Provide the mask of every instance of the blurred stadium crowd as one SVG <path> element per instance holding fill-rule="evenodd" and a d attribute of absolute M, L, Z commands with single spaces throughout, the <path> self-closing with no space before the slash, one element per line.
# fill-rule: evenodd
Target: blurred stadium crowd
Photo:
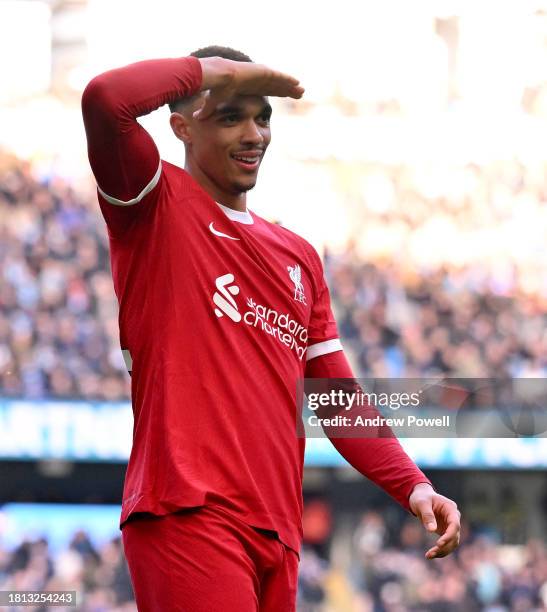
<path fill-rule="evenodd" d="M 538 296 L 524 295 L 512 288 L 511 295 L 490 285 L 479 264 L 459 269 L 445 264 L 432 271 L 423 271 L 418 275 L 398 266 L 397 262 L 361 263 L 349 251 L 329 262 L 330 286 L 337 308 L 339 329 L 346 349 L 351 349 L 360 374 L 377 378 L 439 376 L 470 378 L 506 377 L 516 378 L 547 376 L 547 307 Z"/>
<path fill-rule="evenodd" d="M 348 569 L 344 573 L 317 555 L 311 548 L 304 548 L 300 569 L 300 612 L 336 611 L 359 612 L 397 612 L 416 611 L 439 612 L 517 612 L 547 610 L 547 550 L 543 541 L 529 540 L 525 546 L 500 546 L 496 534 L 471 533 L 463 523 L 462 543 L 454 554 L 431 563 L 424 559 L 423 552 L 427 547 L 423 528 L 415 520 L 408 520 L 394 529 L 384 520 L 385 512 L 381 510 L 365 512 L 353 532 L 352 553 Z"/>
<path fill-rule="evenodd" d="M 78 199 L 68 183 L 53 179 L 44 186 L 32 178 L 29 164 L 17 162 L 13 157 L 3 157 L 0 190 L 0 284 L 0 385 L 5 396 L 24 396 L 28 398 L 55 397 L 63 398 L 74 397 L 116 400 L 129 398 L 129 383 L 118 340 L 117 305 L 109 269 L 107 237 L 102 219 L 97 215 L 95 203 Z"/>
<path fill-rule="evenodd" d="M 69 546 L 55 556 L 50 552 L 46 538 L 22 541 L 18 547 L 9 552 L 0 548 L 0 588 L 4 590 L 44 590 L 49 591 L 76 590 L 76 601 L 80 610 L 99 612 L 105 611 L 120 612 L 136 611 L 131 584 L 120 538 L 116 538 L 100 547 L 95 547 L 85 532 L 79 531 L 74 533 Z M 24 609 L 42 612 L 49 608 L 36 606 Z M 74 608 L 55 607 L 50 609 L 61 610 L 73 610 Z"/>
<path fill-rule="evenodd" d="M 299 581 L 298 612 L 395 612 L 416 611 L 439 612 L 523 612 L 547 610 L 547 550 L 544 542 L 530 539 L 525 546 L 500 546 L 492 536 L 465 534 L 465 543 L 450 557 L 427 562 L 422 555 L 426 545 L 424 531 L 415 520 L 407 520 L 400 529 L 389 530 L 381 512 L 369 511 L 361 516 L 349 547 L 351 551 L 350 570 L 343 571 L 308 544 L 302 551 Z M 101 545 L 95 545 L 85 531 L 76 531 L 66 548 L 55 554 L 49 549 L 47 538 L 29 539 L 10 551 L 0 548 L 0 590 L 73 590 L 77 592 L 78 610 L 85 612 L 132 612 L 136 610 L 131 584 L 119 536 Z M 33 607 L 24 609 L 45 612 L 46 608 Z"/>
<path fill-rule="evenodd" d="M 503 194 L 492 198 L 499 205 L 485 206 L 461 195 L 430 199 L 422 189 L 411 190 L 407 172 L 384 173 L 384 187 L 379 188 L 378 168 L 370 168 L 376 178 L 358 248 L 354 242 L 342 254 L 326 255 L 325 266 L 343 342 L 354 363 L 358 376 L 407 377 L 443 375 L 466 377 L 508 376 L 512 377 L 547 376 L 547 291 L 544 259 L 524 257 L 519 244 L 532 241 L 533 228 L 547 227 L 547 186 L 535 176 L 530 178 L 520 163 L 501 167 L 469 168 L 474 193 L 486 196 L 498 180 Z M 35 178 L 30 165 L 6 154 L 0 155 L 0 385 L 5 396 L 46 397 L 121 400 L 129 398 L 130 385 L 119 346 L 116 302 L 109 270 L 107 234 L 95 200 L 79 197 L 68 182 L 56 177 L 40 182 Z M 488 227 L 488 241 L 501 245 L 500 261 L 461 260 L 471 241 L 481 243 L 477 230 Z M 512 222 L 515 206 L 525 206 L 529 236 L 522 235 L 507 243 L 507 224 Z M 428 269 L 419 263 L 420 255 L 412 259 L 413 243 L 420 236 L 430 253 Z M 387 185 L 400 194 L 401 208 L 388 211 L 378 203 L 385 199 Z M 453 264 L 438 244 L 458 236 L 458 249 L 452 252 Z M 383 252 L 373 257 L 374 242 L 382 245 Z"/>
<path fill-rule="evenodd" d="M 547 373 L 547 264 L 545 260 L 545 237 L 547 233 L 547 197 L 546 164 L 523 164 L 516 160 L 496 161 L 480 166 L 476 164 L 439 166 L 427 172 L 423 166 L 370 164 L 360 179 L 348 177 L 346 182 L 360 212 L 355 215 L 354 240 L 343 253 L 327 258 L 326 265 L 330 288 L 337 308 L 337 319 L 345 348 L 351 349 L 359 374 L 377 377 L 413 377 L 442 375 L 460 377 L 544 377 Z"/>

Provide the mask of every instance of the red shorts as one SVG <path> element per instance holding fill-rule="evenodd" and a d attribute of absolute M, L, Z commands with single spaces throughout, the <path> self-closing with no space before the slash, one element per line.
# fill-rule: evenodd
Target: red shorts
<path fill-rule="evenodd" d="M 122 540 L 139 612 L 294 612 L 296 605 L 298 555 L 270 533 L 256 530 L 220 508 L 208 506 L 195 509 L 184 510 L 163 516 L 139 513 L 122 526 Z"/>

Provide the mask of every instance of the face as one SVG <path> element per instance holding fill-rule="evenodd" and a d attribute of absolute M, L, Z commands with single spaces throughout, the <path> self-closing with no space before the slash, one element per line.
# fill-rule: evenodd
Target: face
<path fill-rule="evenodd" d="M 214 113 L 205 120 L 190 119 L 191 125 L 191 141 L 187 148 L 187 155 L 191 156 L 192 160 L 209 179 L 225 192 L 236 194 L 247 191 L 255 186 L 258 172 L 263 156 L 271 140 L 270 119 L 272 110 L 265 96 L 238 95 L 227 101 L 218 105 Z M 202 106 L 200 101 L 195 108 Z"/>

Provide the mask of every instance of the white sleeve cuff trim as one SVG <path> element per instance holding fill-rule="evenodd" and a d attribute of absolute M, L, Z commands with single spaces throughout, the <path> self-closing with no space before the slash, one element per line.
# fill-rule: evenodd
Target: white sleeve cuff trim
<path fill-rule="evenodd" d="M 156 186 L 159 181 L 162 169 L 161 160 L 160 161 L 158 168 L 154 176 L 150 182 L 145 187 L 138 196 L 132 199 L 127 201 L 123 201 L 115 198 L 108 195 L 97 185 L 98 190 L 104 199 L 108 202 L 114 205 L 123 206 L 128 206 L 133 205 L 139 202 Z"/>
<path fill-rule="evenodd" d="M 340 339 L 336 338 L 318 343 L 308 347 L 306 360 L 308 361 L 317 357 L 330 353 L 338 351 L 343 349 Z"/>

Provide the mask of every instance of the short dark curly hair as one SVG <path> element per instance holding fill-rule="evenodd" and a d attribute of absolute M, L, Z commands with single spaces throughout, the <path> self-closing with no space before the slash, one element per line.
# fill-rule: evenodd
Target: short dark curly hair
<path fill-rule="evenodd" d="M 229 47 L 216 45 L 211 45 L 196 50 L 188 55 L 198 58 L 219 57 L 236 61 L 253 62 L 253 61 L 249 56 L 242 52 Z M 192 97 L 179 98 L 169 104 L 170 111 L 174 112 L 183 104 L 193 99 L 193 95 Z"/>

